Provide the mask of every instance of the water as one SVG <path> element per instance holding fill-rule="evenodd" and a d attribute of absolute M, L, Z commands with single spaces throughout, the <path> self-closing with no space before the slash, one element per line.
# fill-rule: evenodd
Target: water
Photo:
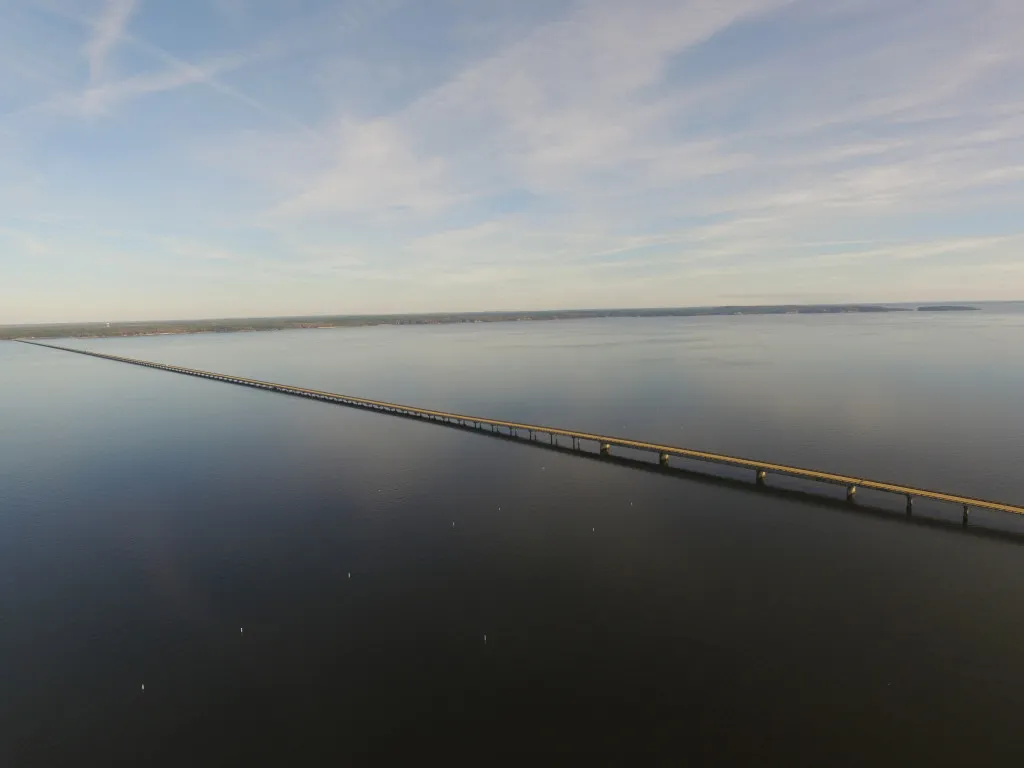
<path fill-rule="evenodd" d="M 975 535 L 952 526 L 907 523 L 900 499 L 861 498 L 892 513 L 853 512 L 834 503 L 767 494 L 733 485 L 646 473 L 426 424 L 11 343 L 0 348 L 0 765 L 318 763 L 339 759 L 360 765 L 443 755 L 459 762 L 543 760 L 766 762 L 1013 764 L 1021 759 L 1016 711 L 1024 681 L 1024 563 L 1019 520 L 975 512 L 974 520 L 1008 535 Z M 646 319 L 350 329 L 67 342 L 84 348 L 430 407 L 674 443 L 1019 503 L 1024 502 L 1023 307 L 993 304 L 976 313 Z M 958 522 L 960 510 L 919 503 L 920 516 Z"/>

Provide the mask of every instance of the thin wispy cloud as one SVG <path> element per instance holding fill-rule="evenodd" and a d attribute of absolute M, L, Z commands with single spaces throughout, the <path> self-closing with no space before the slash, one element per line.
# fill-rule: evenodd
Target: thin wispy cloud
<path fill-rule="evenodd" d="M 227 57 L 222 59 L 197 65 L 177 66 L 155 72 L 141 74 L 89 87 L 80 93 L 61 100 L 65 106 L 91 116 L 107 113 L 123 102 L 137 97 L 164 92 L 199 83 L 208 84 L 215 81 L 213 76 L 240 66 L 244 61 L 239 57 Z"/>
<path fill-rule="evenodd" d="M 94 23 L 93 35 L 84 48 L 88 59 L 90 82 L 95 85 L 104 79 L 108 55 L 120 40 L 137 4 L 137 0 L 105 0 L 101 13 Z"/>
<path fill-rule="evenodd" d="M 174 9 L 166 4 L 99 2 L 84 23 L 67 24 L 60 7 L 21 14 L 21 35 L 0 35 L 6 57 L 17 63 L 0 76 L 0 171 L 32 195 L 9 195 L 6 228 L 41 243 L 86 274 L 104 248 L 138 256 L 107 276 L 127 290 L 151 294 L 163 317 L 196 303 L 177 297 L 200 268 L 212 314 L 409 311 L 565 306 L 711 304 L 744 294 L 856 301 L 1017 298 L 1024 227 L 1024 51 L 1017 42 L 1024 6 L 1012 0 L 889 2 L 878 0 L 634 0 L 420 4 L 405 0 L 305 3 L 300 14 L 268 0 L 222 1 Z M 36 309 L 12 297 L 10 312 L 50 318 L 60 308 Z M 5 258 L 25 274 L 17 239 Z M 43 215 L 78 224 L 42 227 Z"/>

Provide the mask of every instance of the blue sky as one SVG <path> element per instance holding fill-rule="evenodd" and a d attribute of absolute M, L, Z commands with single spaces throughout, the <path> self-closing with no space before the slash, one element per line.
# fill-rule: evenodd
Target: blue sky
<path fill-rule="evenodd" d="M 1024 298 L 1024 2 L 1017 0 L 356 0 L 0 0 L 0 323 L 258 315 L 765 303 Z"/>

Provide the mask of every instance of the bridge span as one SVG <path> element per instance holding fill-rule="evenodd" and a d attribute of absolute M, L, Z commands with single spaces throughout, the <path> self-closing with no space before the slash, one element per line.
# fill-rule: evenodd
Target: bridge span
<path fill-rule="evenodd" d="M 526 442 L 536 442 L 546 435 L 551 446 L 560 446 L 562 440 L 568 440 L 573 450 L 609 456 L 613 446 L 656 454 L 659 465 L 668 468 L 673 457 L 750 470 L 757 485 L 764 485 L 769 474 L 792 477 L 845 487 L 847 501 L 854 502 L 858 488 L 885 492 L 906 497 L 906 514 L 911 515 L 914 499 L 927 499 L 959 505 L 962 509 L 962 525 L 968 527 L 970 509 L 975 508 L 1024 515 L 1024 507 L 1000 502 L 809 469 L 787 465 L 642 441 L 546 426 L 508 421 L 428 409 L 188 368 L 20 339 L 21 343 L 233 384 L 338 404 L 458 426 L 520 439 Z M 583 444 L 594 445 L 595 451 L 586 451 Z"/>

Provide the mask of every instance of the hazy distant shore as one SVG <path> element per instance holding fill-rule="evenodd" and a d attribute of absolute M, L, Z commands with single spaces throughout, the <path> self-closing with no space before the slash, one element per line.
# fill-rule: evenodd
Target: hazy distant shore
<path fill-rule="evenodd" d="M 730 315 L 873 313 L 914 311 L 910 308 L 870 304 L 843 304 L 839 305 L 785 305 L 634 309 L 582 310 L 554 310 L 511 312 L 446 313 L 391 315 L 352 315 L 191 320 L 7 325 L 0 327 L 0 339 L 29 338 L 92 338 L 205 333 L 229 333 L 297 329 L 352 327 L 376 325 L 411 325 L 562 320 L 604 318 L 692 317 Z M 931 305 L 918 307 L 918 311 L 947 311 L 979 308 L 960 305 Z"/>

